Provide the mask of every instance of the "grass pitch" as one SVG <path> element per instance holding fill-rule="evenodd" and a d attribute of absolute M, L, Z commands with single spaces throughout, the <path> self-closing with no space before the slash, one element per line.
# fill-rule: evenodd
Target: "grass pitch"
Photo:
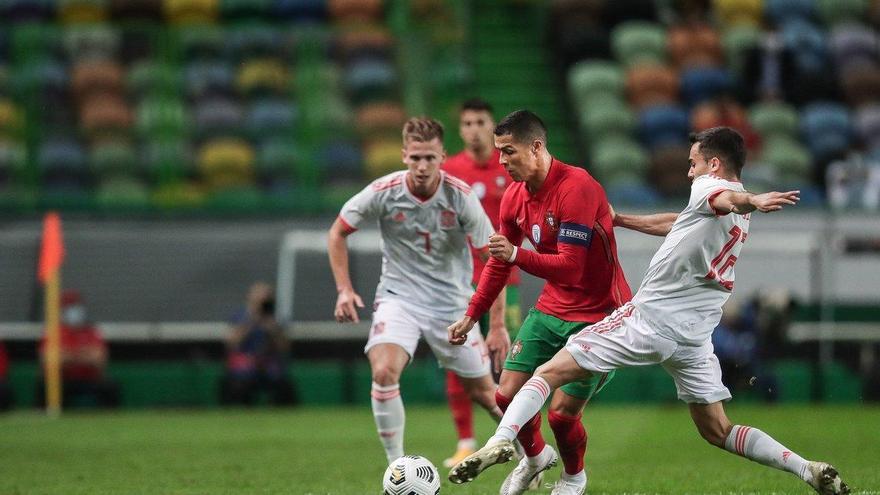
<path fill-rule="evenodd" d="M 63 494 L 214 494 L 381 494 L 381 476 L 386 466 L 368 405 L 348 408 L 311 408 L 284 410 L 151 411 L 108 413 L 68 413 L 55 420 L 28 411 L 0 415 L 0 495 Z M 812 492 L 792 475 L 767 468 L 710 447 L 696 434 L 683 404 L 664 406 L 591 406 L 585 416 L 590 437 L 587 458 L 589 493 L 740 494 L 807 494 Z M 855 493 L 880 494 L 880 408 L 861 406 L 797 406 L 733 405 L 728 409 L 732 420 L 759 427 L 805 457 L 834 462 Z M 407 408 L 406 451 L 427 456 L 437 465 L 453 450 L 454 436 L 449 413 L 441 406 Z M 512 464 L 491 469 L 471 484 L 442 486 L 443 494 L 494 494 Z M 477 411 L 477 432 L 484 440 L 493 429 L 491 422 Z M 557 479 L 560 467 L 548 472 L 550 481 Z"/>

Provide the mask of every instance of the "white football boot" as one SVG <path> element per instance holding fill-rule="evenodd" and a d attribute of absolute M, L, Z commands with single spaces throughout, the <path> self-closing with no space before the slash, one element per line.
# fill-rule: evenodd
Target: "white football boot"
<path fill-rule="evenodd" d="M 823 462 L 809 461 L 808 469 L 812 475 L 812 480 L 808 482 L 819 494 L 826 495 L 842 495 L 849 494 L 850 490 L 846 483 L 842 481 L 837 470 L 829 464 Z"/>
<path fill-rule="evenodd" d="M 451 469 L 449 473 L 448 478 L 452 483 L 459 484 L 472 481 L 484 470 L 496 464 L 505 463 L 509 461 L 515 454 L 515 449 L 512 442 L 507 440 L 501 440 L 488 444 L 473 454 L 465 458 Z"/>
<path fill-rule="evenodd" d="M 500 495 L 519 495 L 525 493 L 528 489 L 532 489 L 540 487 L 540 482 L 543 477 L 543 472 L 556 465 L 558 461 L 558 457 L 554 449 L 550 446 L 546 445 L 541 453 L 537 457 L 537 462 L 529 462 L 529 457 L 524 457 L 509 475 L 505 479 L 499 491 Z"/>
<path fill-rule="evenodd" d="M 584 495 L 586 488 L 586 478 L 585 476 L 582 484 L 574 481 L 562 479 L 558 480 L 552 487 L 551 495 Z"/>

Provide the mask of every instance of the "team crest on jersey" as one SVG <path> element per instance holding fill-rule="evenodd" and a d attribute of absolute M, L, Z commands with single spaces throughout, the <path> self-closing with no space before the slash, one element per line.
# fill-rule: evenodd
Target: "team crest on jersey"
<path fill-rule="evenodd" d="M 540 243 L 541 235 L 540 225 L 534 224 L 532 226 L 532 237 L 536 245 Z"/>
<path fill-rule="evenodd" d="M 456 227 L 457 222 L 457 216 L 455 211 L 449 210 L 443 210 L 440 215 L 440 227 L 444 229 L 448 229 Z"/>
<path fill-rule="evenodd" d="M 522 351 L 523 345 L 521 340 L 516 340 L 510 349 L 510 357 L 511 359 L 515 359 L 518 354 Z"/>
<path fill-rule="evenodd" d="M 560 227 L 552 211 L 548 210 L 545 214 L 545 223 L 547 224 L 551 231 L 555 232 Z"/>
<path fill-rule="evenodd" d="M 486 195 L 487 189 L 485 185 L 481 182 L 476 182 L 471 185 L 472 189 L 479 199 L 483 199 Z"/>
<path fill-rule="evenodd" d="M 393 221 L 400 223 L 404 222 L 406 220 L 406 216 L 404 212 L 400 211 L 399 211 L 393 215 L 392 218 Z"/>

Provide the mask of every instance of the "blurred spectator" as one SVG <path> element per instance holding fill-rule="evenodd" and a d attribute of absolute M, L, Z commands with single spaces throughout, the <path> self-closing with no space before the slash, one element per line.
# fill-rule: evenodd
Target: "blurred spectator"
<path fill-rule="evenodd" d="M 771 31 L 766 33 L 761 42 L 756 46 L 746 51 L 744 71 L 741 90 L 743 101 L 752 102 L 763 100 L 787 100 L 786 90 L 794 85 L 795 68 L 794 55 L 791 49 L 785 47 L 779 34 Z"/>
<path fill-rule="evenodd" d="M 7 381 L 9 362 L 5 347 L 1 341 L 0 344 L 0 411 L 11 409 L 13 401 L 12 391 Z"/>
<path fill-rule="evenodd" d="M 763 345 L 761 331 L 761 299 L 757 297 L 747 304 L 741 305 L 732 300 L 725 306 L 722 320 L 712 336 L 712 341 L 722 369 L 723 382 L 734 394 L 744 392 L 753 388 L 758 391 L 760 397 L 768 401 L 776 401 L 778 394 L 775 377 L 765 365 L 763 357 L 759 351 Z"/>
<path fill-rule="evenodd" d="M 692 130 L 697 133 L 709 128 L 726 126 L 734 128 L 742 135 L 749 151 L 754 152 L 760 149 L 761 139 L 758 133 L 754 130 L 749 122 L 745 109 L 729 94 L 723 94 L 717 98 L 703 102 L 695 107 L 691 114 Z"/>
<path fill-rule="evenodd" d="M 275 301 L 272 288 L 264 282 L 257 282 L 251 286 L 247 294 L 246 307 L 240 310 L 232 319 L 230 332 L 227 338 L 227 370 L 221 386 L 221 403 L 253 405 L 261 391 L 268 392 L 270 401 L 276 405 L 293 405 L 296 401 L 296 395 L 292 384 L 288 378 L 286 358 L 289 350 L 289 344 L 280 325 L 275 318 Z"/>
<path fill-rule="evenodd" d="M 826 172 L 827 195 L 829 203 L 835 209 L 861 208 L 876 212 L 880 203 L 880 162 L 867 156 L 859 150 L 853 149 L 845 158 L 832 162 Z"/>
<path fill-rule="evenodd" d="M 63 403 L 73 405 L 94 404 L 100 407 L 118 407 L 120 403 L 119 385 L 105 377 L 108 360 L 108 352 L 106 343 L 98 328 L 89 321 L 85 305 L 80 293 L 74 290 L 66 290 L 61 297 L 60 345 L 63 389 Z M 41 375 L 36 388 L 36 404 L 40 407 L 45 407 L 45 382 Z M 38 348 L 41 360 L 45 366 L 46 340 L 45 335 Z"/>

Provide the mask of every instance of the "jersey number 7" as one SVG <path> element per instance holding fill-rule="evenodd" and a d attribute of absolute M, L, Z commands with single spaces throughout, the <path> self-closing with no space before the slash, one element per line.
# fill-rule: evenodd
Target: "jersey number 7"
<path fill-rule="evenodd" d="M 718 255 L 714 257 L 711 263 L 710 270 L 706 278 L 712 280 L 717 280 L 720 285 L 726 289 L 732 291 L 735 282 L 723 279 L 723 274 L 734 266 L 737 260 L 735 255 L 729 254 L 737 242 L 745 242 L 745 237 L 740 227 L 734 225 L 729 232 L 731 237 L 723 247 Z"/>

